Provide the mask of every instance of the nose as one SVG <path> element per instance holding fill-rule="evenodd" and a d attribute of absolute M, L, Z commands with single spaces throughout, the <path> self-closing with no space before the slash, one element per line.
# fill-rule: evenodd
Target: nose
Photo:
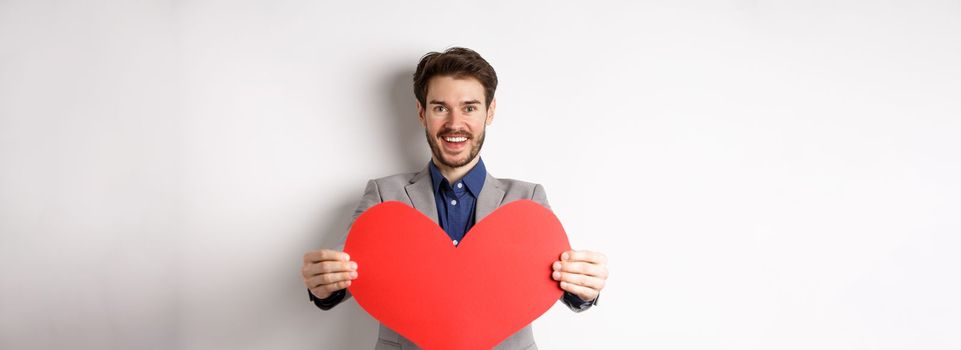
<path fill-rule="evenodd" d="M 466 124 L 467 116 L 463 111 L 457 110 L 455 109 L 450 112 L 445 122 L 445 126 L 452 129 L 457 129 L 457 127 L 462 126 Z"/>

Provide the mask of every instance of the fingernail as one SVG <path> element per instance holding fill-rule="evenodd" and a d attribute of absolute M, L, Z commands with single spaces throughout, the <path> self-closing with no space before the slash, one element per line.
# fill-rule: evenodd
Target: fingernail
<path fill-rule="evenodd" d="M 357 276 L 357 272 L 350 272 L 350 277 L 352 278 L 356 278 Z"/>
<path fill-rule="evenodd" d="M 344 261 L 350 261 L 350 257 L 348 253 L 347 255 L 346 252 L 343 256 Z"/>
<path fill-rule="evenodd" d="M 565 261 L 569 259 L 569 254 L 565 252 L 566 253 L 563 253 L 561 257 L 563 261 L 564 259 Z"/>
<path fill-rule="evenodd" d="M 560 273 L 555 271 L 555 272 L 552 273 L 552 278 L 556 280 L 558 280 L 560 277 Z"/>
<path fill-rule="evenodd" d="M 555 270 L 559 270 L 561 267 L 562 266 L 560 262 L 554 262 L 553 265 L 553 269 Z"/>
<path fill-rule="evenodd" d="M 357 263 L 355 262 L 351 262 L 350 264 L 350 268 L 356 270 L 357 268 Z"/>

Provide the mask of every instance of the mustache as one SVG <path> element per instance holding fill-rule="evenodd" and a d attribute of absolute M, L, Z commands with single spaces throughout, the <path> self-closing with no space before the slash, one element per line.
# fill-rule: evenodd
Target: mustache
<path fill-rule="evenodd" d="M 464 137 L 468 139 L 472 139 L 474 135 L 465 130 L 457 130 L 449 128 L 445 128 L 436 133 L 440 137 Z"/>

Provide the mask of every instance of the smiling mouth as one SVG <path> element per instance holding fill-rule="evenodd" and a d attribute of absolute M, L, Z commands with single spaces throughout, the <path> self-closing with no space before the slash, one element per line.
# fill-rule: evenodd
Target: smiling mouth
<path fill-rule="evenodd" d="M 470 135 L 458 134 L 449 134 L 440 136 L 442 148 L 444 153 L 451 154 L 458 154 L 469 148 L 469 143 L 467 142 L 471 139 Z"/>
<path fill-rule="evenodd" d="M 458 143 L 467 141 L 468 138 L 463 136 L 447 136 L 442 138 L 444 140 L 451 143 Z"/>

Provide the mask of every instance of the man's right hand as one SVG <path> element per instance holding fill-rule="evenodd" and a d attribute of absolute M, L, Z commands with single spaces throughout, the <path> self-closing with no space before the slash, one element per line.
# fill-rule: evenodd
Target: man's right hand
<path fill-rule="evenodd" d="M 304 261 L 302 269 L 302 275 L 305 285 L 316 298 L 321 299 L 325 299 L 338 290 L 344 289 L 350 286 L 352 280 L 357 278 L 357 263 L 350 261 L 348 254 L 340 251 L 323 249 L 307 252 L 304 256 Z"/>

